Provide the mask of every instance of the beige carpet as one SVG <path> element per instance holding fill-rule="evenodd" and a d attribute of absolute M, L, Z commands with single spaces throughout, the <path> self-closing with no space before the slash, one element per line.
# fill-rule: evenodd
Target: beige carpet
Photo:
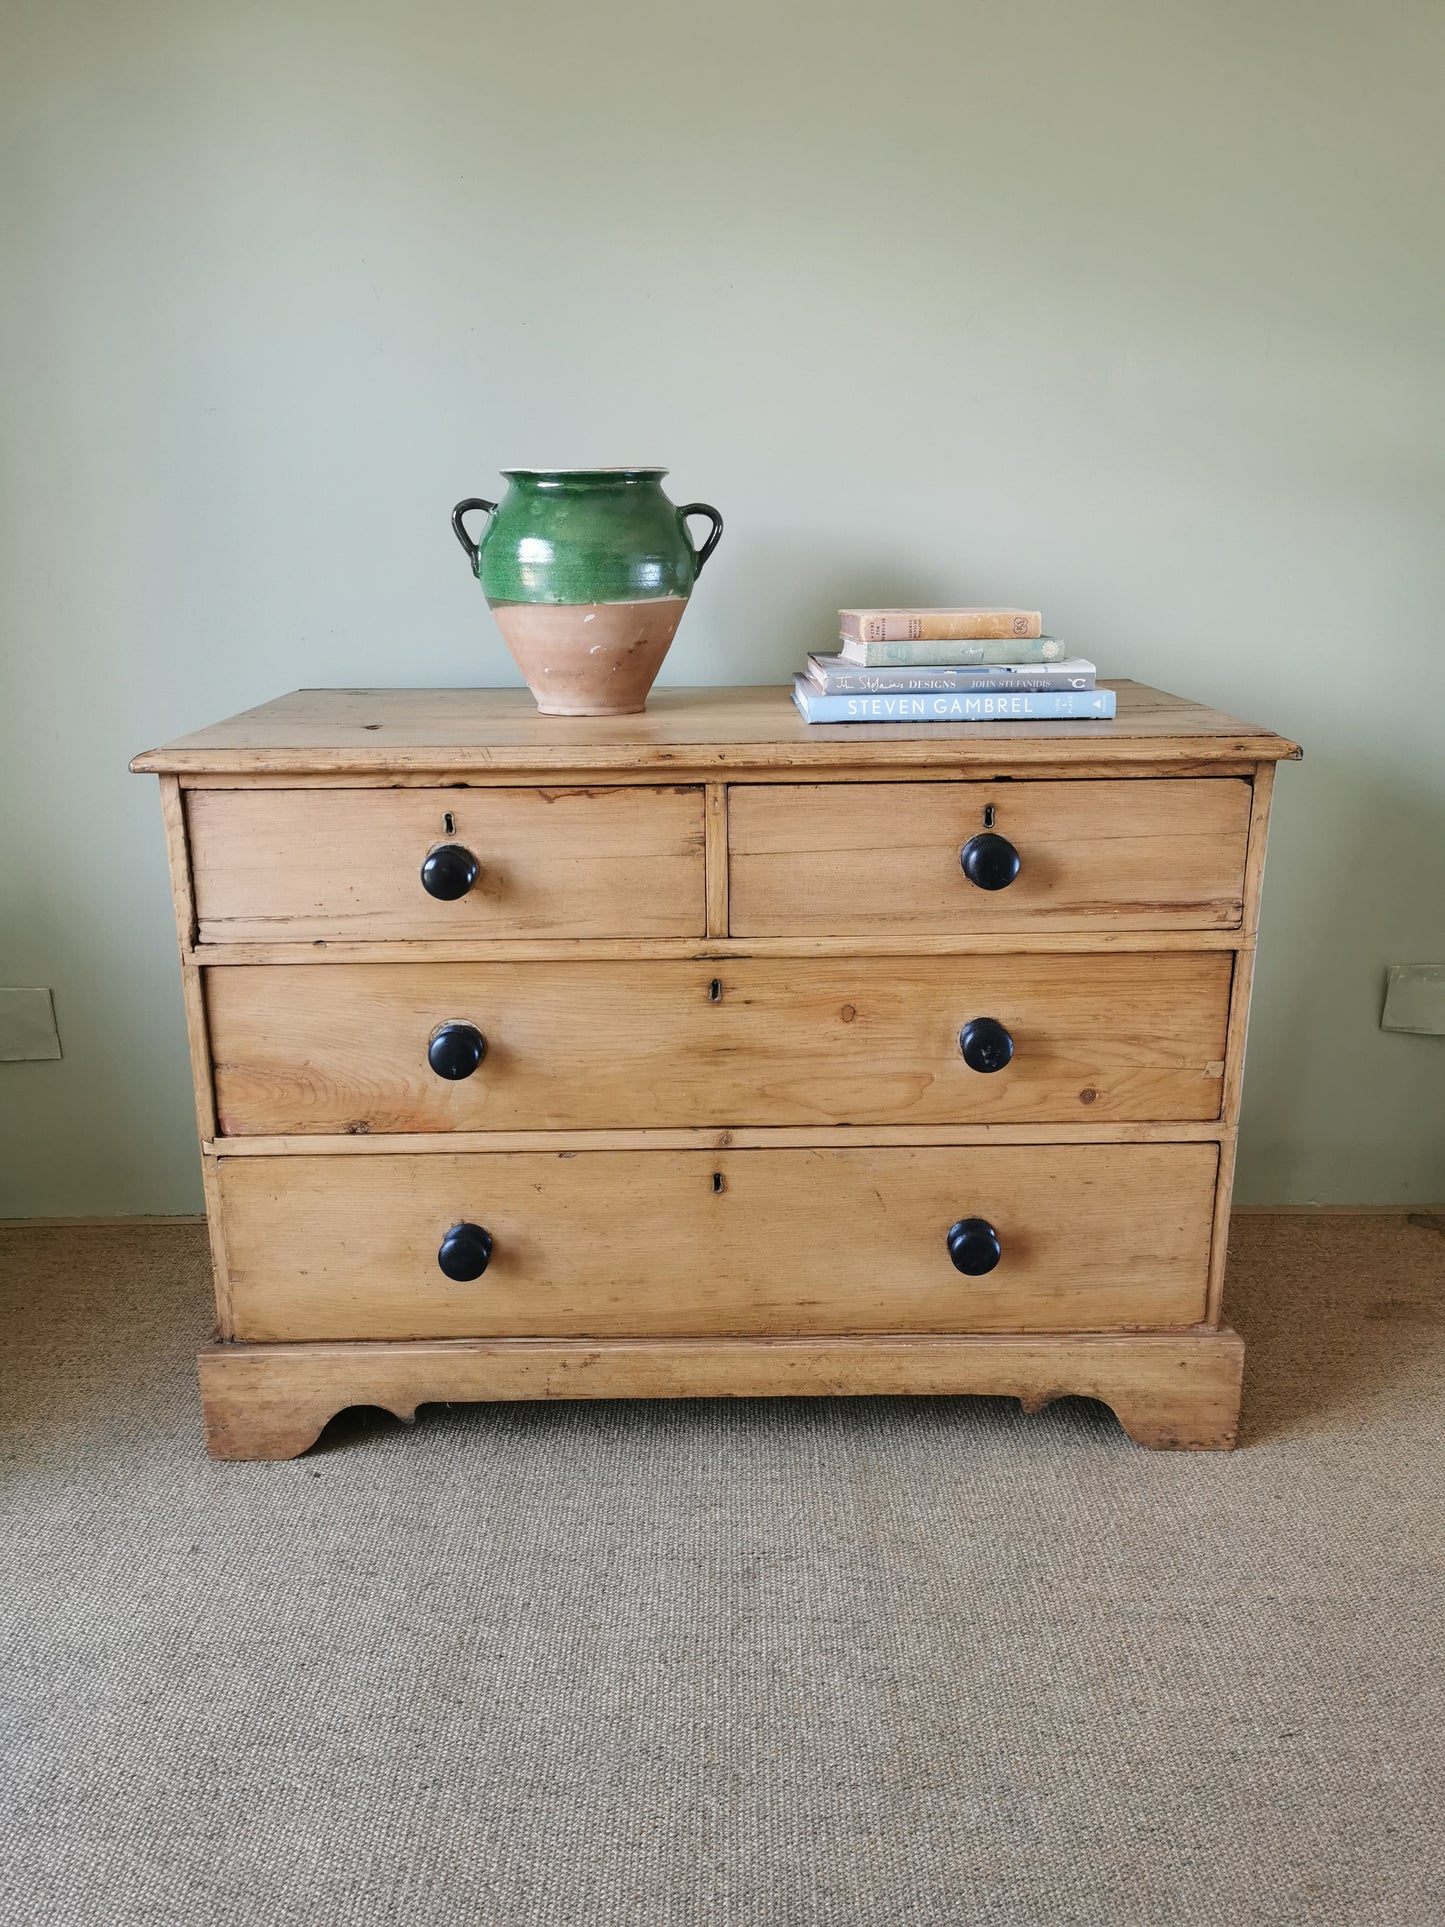
<path fill-rule="evenodd" d="M 1237 1224 L 1230 1298 L 1250 1343 L 1245 1448 L 1233 1455 L 1153 1455 L 1130 1444 L 1102 1408 L 1071 1401 L 1030 1420 L 1004 1400 L 429 1408 L 414 1432 L 374 1413 L 342 1418 L 311 1457 L 279 1465 L 216 1465 L 203 1458 L 189 1356 L 208 1324 L 202 1234 L 186 1226 L 0 1232 L 5 1360 L 2 1876 L 4 1927 L 458 1927 L 853 1927 L 1237 1927 L 1240 1922 L 1426 1927 L 1443 1920 L 1442 1420 L 1445 1416 L 1445 1235 L 1397 1217 L 1252 1217 Z"/>

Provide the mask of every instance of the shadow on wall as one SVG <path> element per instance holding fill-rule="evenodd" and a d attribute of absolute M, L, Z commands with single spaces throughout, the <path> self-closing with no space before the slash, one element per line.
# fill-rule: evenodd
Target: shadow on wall
<path fill-rule="evenodd" d="M 1297 1198 L 1306 1187 L 1335 1204 L 1384 1196 L 1406 1204 L 1445 1201 L 1445 1047 L 1438 1039 L 1382 1032 L 1379 1027 L 1386 963 L 1417 960 L 1417 948 L 1437 953 L 1445 894 L 1445 823 L 1438 793 L 1370 759 L 1305 744 L 1305 766 L 1281 765 L 1276 778 L 1270 863 L 1265 888 L 1244 1101 L 1236 1195 L 1243 1201 Z M 1401 1114 L 1416 1119 L 1428 1160 L 1423 1173 L 1401 1175 L 1397 1153 Z M 1308 813 L 1312 839 L 1307 862 L 1295 851 L 1291 825 Z M 1302 1119 L 1314 1119 L 1317 1134 L 1304 1146 L 1297 1129 Z M 1290 932 L 1289 948 L 1272 938 L 1274 928 Z"/>

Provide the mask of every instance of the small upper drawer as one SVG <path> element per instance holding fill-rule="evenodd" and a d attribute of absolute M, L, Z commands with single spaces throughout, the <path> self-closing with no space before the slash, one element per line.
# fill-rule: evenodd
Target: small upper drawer
<path fill-rule="evenodd" d="M 977 931 L 1204 928 L 1235 928 L 1240 922 L 1251 787 L 1242 778 L 896 783 L 734 786 L 729 791 L 730 928 L 733 935 L 946 935 Z M 978 881 L 970 881 L 964 858 L 972 838 L 997 839 L 979 851 Z"/>
<path fill-rule="evenodd" d="M 595 938 L 693 936 L 705 931 L 703 798 L 701 788 L 634 787 L 607 789 L 199 789 L 188 792 L 187 813 L 200 942 L 485 937 Z M 423 885 L 422 866 L 440 846 L 458 846 L 475 860 L 476 880 L 460 896 L 437 898 Z M 447 888 L 466 878 L 465 859 L 456 859 Z"/>

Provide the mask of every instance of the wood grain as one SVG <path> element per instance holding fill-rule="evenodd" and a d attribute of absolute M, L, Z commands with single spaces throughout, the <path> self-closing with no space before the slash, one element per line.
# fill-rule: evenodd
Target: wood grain
<path fill-rule="evenodd" d="M 1132 952 L 1198 951 L 1233 952 L 1254 942 L 1237 931 L 1185 930 L 1138 931 L 1107 929 L 1074 932 L 1024 929 L 1013 931 L 981 931 L 935 936 L 894 934 L 884 931 L 854 936 L 651 939 L 413 939 L 409 940 L 211 943 L 191 954 L 205 967 L 400 962 L 430 963 L 688 960 L 703 962 L 740 958 L 957 957 L 1044 953 L 1054 956 Z"/>
<path fill-rule="evenodd" d="M 1083 1396 L 1107 1403 L 1136 1443 L 1156 1449 L 1229 1449 L 1236 1440 L 1244 1346 L 1228 1329 L 1208 1334 L 1020 1336 L 879 1335 L 866 1338 L 669 1340 L 607 1339 L 213 1346 L 200 1353 L 199 1366 L 209 1451 L 215 1458 L 248 1460 L 292 1458 L 313 1445 L 327 1421 L 346 1406 L 374 1406 L 410 1422 L 425 1402 L 495 1400 L 979 1394 L 1017 1398 L 1030 1413 L 1063 1396 Z"/>
<path fill-rule="evenodd" d="M 705 786 L 707 931 L 709 937 L 726 939 L 728 927 L 727 785 L 712 781 Z"/>
<path fill-rule="evenodd" d="M 200 974 L 194 962 L 192 948 L 196 926 L 190 879 L 190 865 L 183 802 L 175 777 L 161 778 L 161 804 L 174 913 L 182 963 L 182 983 L 190 1064 L 199 1133 L 202 1139 L 212 1137 L 217 1127 L 211 1072 L 210 1050 L 203 1003 Z"/>
<path fill-rule="evenodd" d="M 219 1159 L 237 1337 L 253 1340 L 576 1335 L 713 1335 L 925 1330 L 1056 1330 L 1189 1327 L 1202 1319 L 1217 1149 L 1212 1143 L 1031 1148 L 569 1153 L 450 1157 Z M 953 1221 L 976 1214 L 995 1225 L 1005 1255 L 986 1277 L 964 1278 L 950 1266 L 944 1239 Z M 454 1284 L 437 1267 L 439 1240 L 459 1220 L 483 1224 L 496 1241 L 491 1265 L 476 1283 Z"/>
<path fill-rule="evenodd" d="M 217 1120 L 209 1041 L 200 972 L 194 960 L 196 921 L 183 795 L 174 776 L 163 776 L 160 781 L 162 818 L 165 835 L 174 914 L 181 959 L 182 991 L 198 1133 L 203 1144 L 215 1136 Z M 231 1314 L 224 1216 L 217 1185 L 214 1160 L 203 1153 L 201 1163 L 218 1331 L 223 1338 L 231 1336 Z"/>
<path fill-rule="evenodd" d="M 657 788 L 600 790 L 524 788 L 482 791 L 196 791 L 187 800 L 200 940 L 328 939 L 434 937 L 697 937 L 705 933 L 704 817 L 702 789 Z M 482 875 L 470 893 L 455 902 L 436 902 L 420 885 L 420 867 L 433 846 L 456 841 L 477 856 Z"/>
<path fill-rule="evenodd" d="M 1252 943 L 1236 957 L 1231 991 L 1222 1114 L 1231 1131 L 1222 1145 L 1212 1225 L 1206 1324 L 1217 1325 L 1222 1318 L 1231 1200 L 1237 1157 L 1237 1127 L 1241 1106 L 1248 1023 L 1256 953 Z M 1258 928 L 1275 766 L 1265 763 L 1257 770 L 1253 784 L 1242 923 L 1252 939 Z"/>
<path fill-rule="evenodd" d="M 732 786 L 729 799 L 730 929 L 735 936 L 855 935 L 881 930 L 919 935 L 1030 928 L 1070 931 L 1112 925 L 1136 929 L 1240 926 L 1250 800 L 1249 784 L 1223 778 L 1168 781 L 927 785 L 899 783 L 885 793 L 855 785 Z M 959 867 L 962 844 L 984 829 L 991 808 L 993 831 L 1013 842 L 1022 859 L 1019 877 L 1004 889 L 990 892 L 971 885 Z"/>
<path fill-rule="evenodd" d="M 998 758 L 895 753 L 871 762 L 866 745 L 851 755 L 780 763 L 754 760 L 745 747 L 724 752 L 703 748 L 633 768 L 614 759 L 601 767 L 580 764 L 532 770 L 485 763 L 460 769 L 438 760 L 425 767 L 309 770 L 185 771 L 178 775 L 183 790 L 251 788 L 431 789 L 512 788 L 524 783 L 574 787 L 652 786 L 660 782 L 692 788 L 727 779 L 759 784 L 819 781 L 871 782 L 981 780 L 1064 780 L 1203 777 L 1252 778 L 1258 764 L 1246 755 L 1161 756 L 1157 745 L 1137 756 L 1100 743 L 1086 756 L 1064 739 L 1053 756 L 1036 753 L 1014 766 L 1006 749 Z M 1081 723 L 1077 727 L 1108 727 Z"/>
<path fill-rule="evenodd" d="M 1216 1121 L 1196 1122 L 1173 1120 L 1164 1122 L 1084 1124 L 1071 1123 L 750 1127 L 369 1134 L 236 1136 L 207 1141 L 205 1151 L 226 1158 L 302 1156 L 455 1155 L 465 1152 L 545 1151 L 856 1148 L 860 1146 L 953 1146 L 1192 1142 L 1219 1144 L 1232 1129 Z"/>
<path fill-rule="evenodd" d="M 1251 782 L 1251 805 L 1244 891 L 1243 926 L 1248 935 L 1257 934 L 1275 772 L 1273 764 L 1265 763 L 1258 767 Z"/>
<path fill-rule="evenodd" d="M 525 772 L 539 774 L 623 768 L 631 772 L 759 767 L 814 769 L 882 761 L 899 768 L 939 765 L 961 772 L 1132 759 L 1142 767 L 1228 760 L 1250 762 L 1298 756 L 1298 747 L 1273 732 L 1135 682 L 1110 681 L 1118 696 L 1118 716 L 1113 722 L 1001 723 L 811 726 L 801 722 L 786 687 L 654 690 L 643 716 L 568 719 L 541 716 L 524 690 L 300 690 L 137 757 L 134 771 L 235 774 L 302 773 Z"/>
<path fill-rule="evenodd" d="M 220 1128 L 224 1135 L 777 1125 L 1208 1119 L 1219 1115 L 1231 963 L 1228 953 L 1151 956 L 827 961 L 802 970 L 792 961 L 396 965 L 231 969 L 205 974 Z M 428 1069 L 427 1041 L 447 1022 L 470 1023 L 486 1038 L 487 1056 L 472 1076 L 450 1083 Z M 963 1024 L 984 1015 L 1001 1021 L 1014 1039 L 1013 1061 L 995 1074 L 969 1070 L 958 1047 Z"/>

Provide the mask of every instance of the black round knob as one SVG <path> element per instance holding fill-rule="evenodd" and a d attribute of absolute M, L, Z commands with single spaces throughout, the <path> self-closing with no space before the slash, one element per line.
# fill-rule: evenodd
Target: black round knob
<path fill-rule="evenodd" d="M 493 1251 L 493 1241 L 490 1233 L 480 1225 L 460 1221 L 448 1230 L 438 1250 L 438 1265 L 443 1274 L 456 1282 L 470 1282 L 480 1277 L 486 1270 Z"/>
<path fill-rule="evenodd" d="M 430 1068 L 439 1076 L 450 1081 L 459 1081 L 473 1074 L 485 1058 L 487 1047 L 484 1035 L 473 1025 L 463 1022 L 446 1023 L 433 1035 L 428 1046 L 427 1057 Z"/>
<path fill-rule="evenodd" d="M 975 1072 L 990 1073 L 1001 1071 L 1010 1063 L 1014 1049 L 1013 1039 L 1004 1025 L 992 1017 L 978 1017 L 967 1022 L 959 1035 L 960 1048 L 965 1064 Z"/>
<path fill-rule="evenodd" d="M 420 874 L 423 887 L 430 896 L 440 901 L 455 901 L 466 895 L 476 883 L 480 874 L 480 867 L 473 853 L 458 844 L 443 844 L 433 849 L 423 863 Z"/>
<path fill-rule="evenodd" d="M 947 1235 L 947 1248 L 952 1263 L 959 1272 L 972 1276 L 987 1274 L 1000 1262 L 1001 1247 L 997 1232 L 984 1218 L 972 1217 L 954 1223 Z"/>
<path fill-rule="evenodd" d="M 960 850 L 960 865 L 967 879 L 977 887 L 990 891 L 1000 890 L 1013 882 L 1019 874 L 1020 858 L 1017 850 L 1008 839 L 993 832 L 983 832 L 970 837 Z"/>

